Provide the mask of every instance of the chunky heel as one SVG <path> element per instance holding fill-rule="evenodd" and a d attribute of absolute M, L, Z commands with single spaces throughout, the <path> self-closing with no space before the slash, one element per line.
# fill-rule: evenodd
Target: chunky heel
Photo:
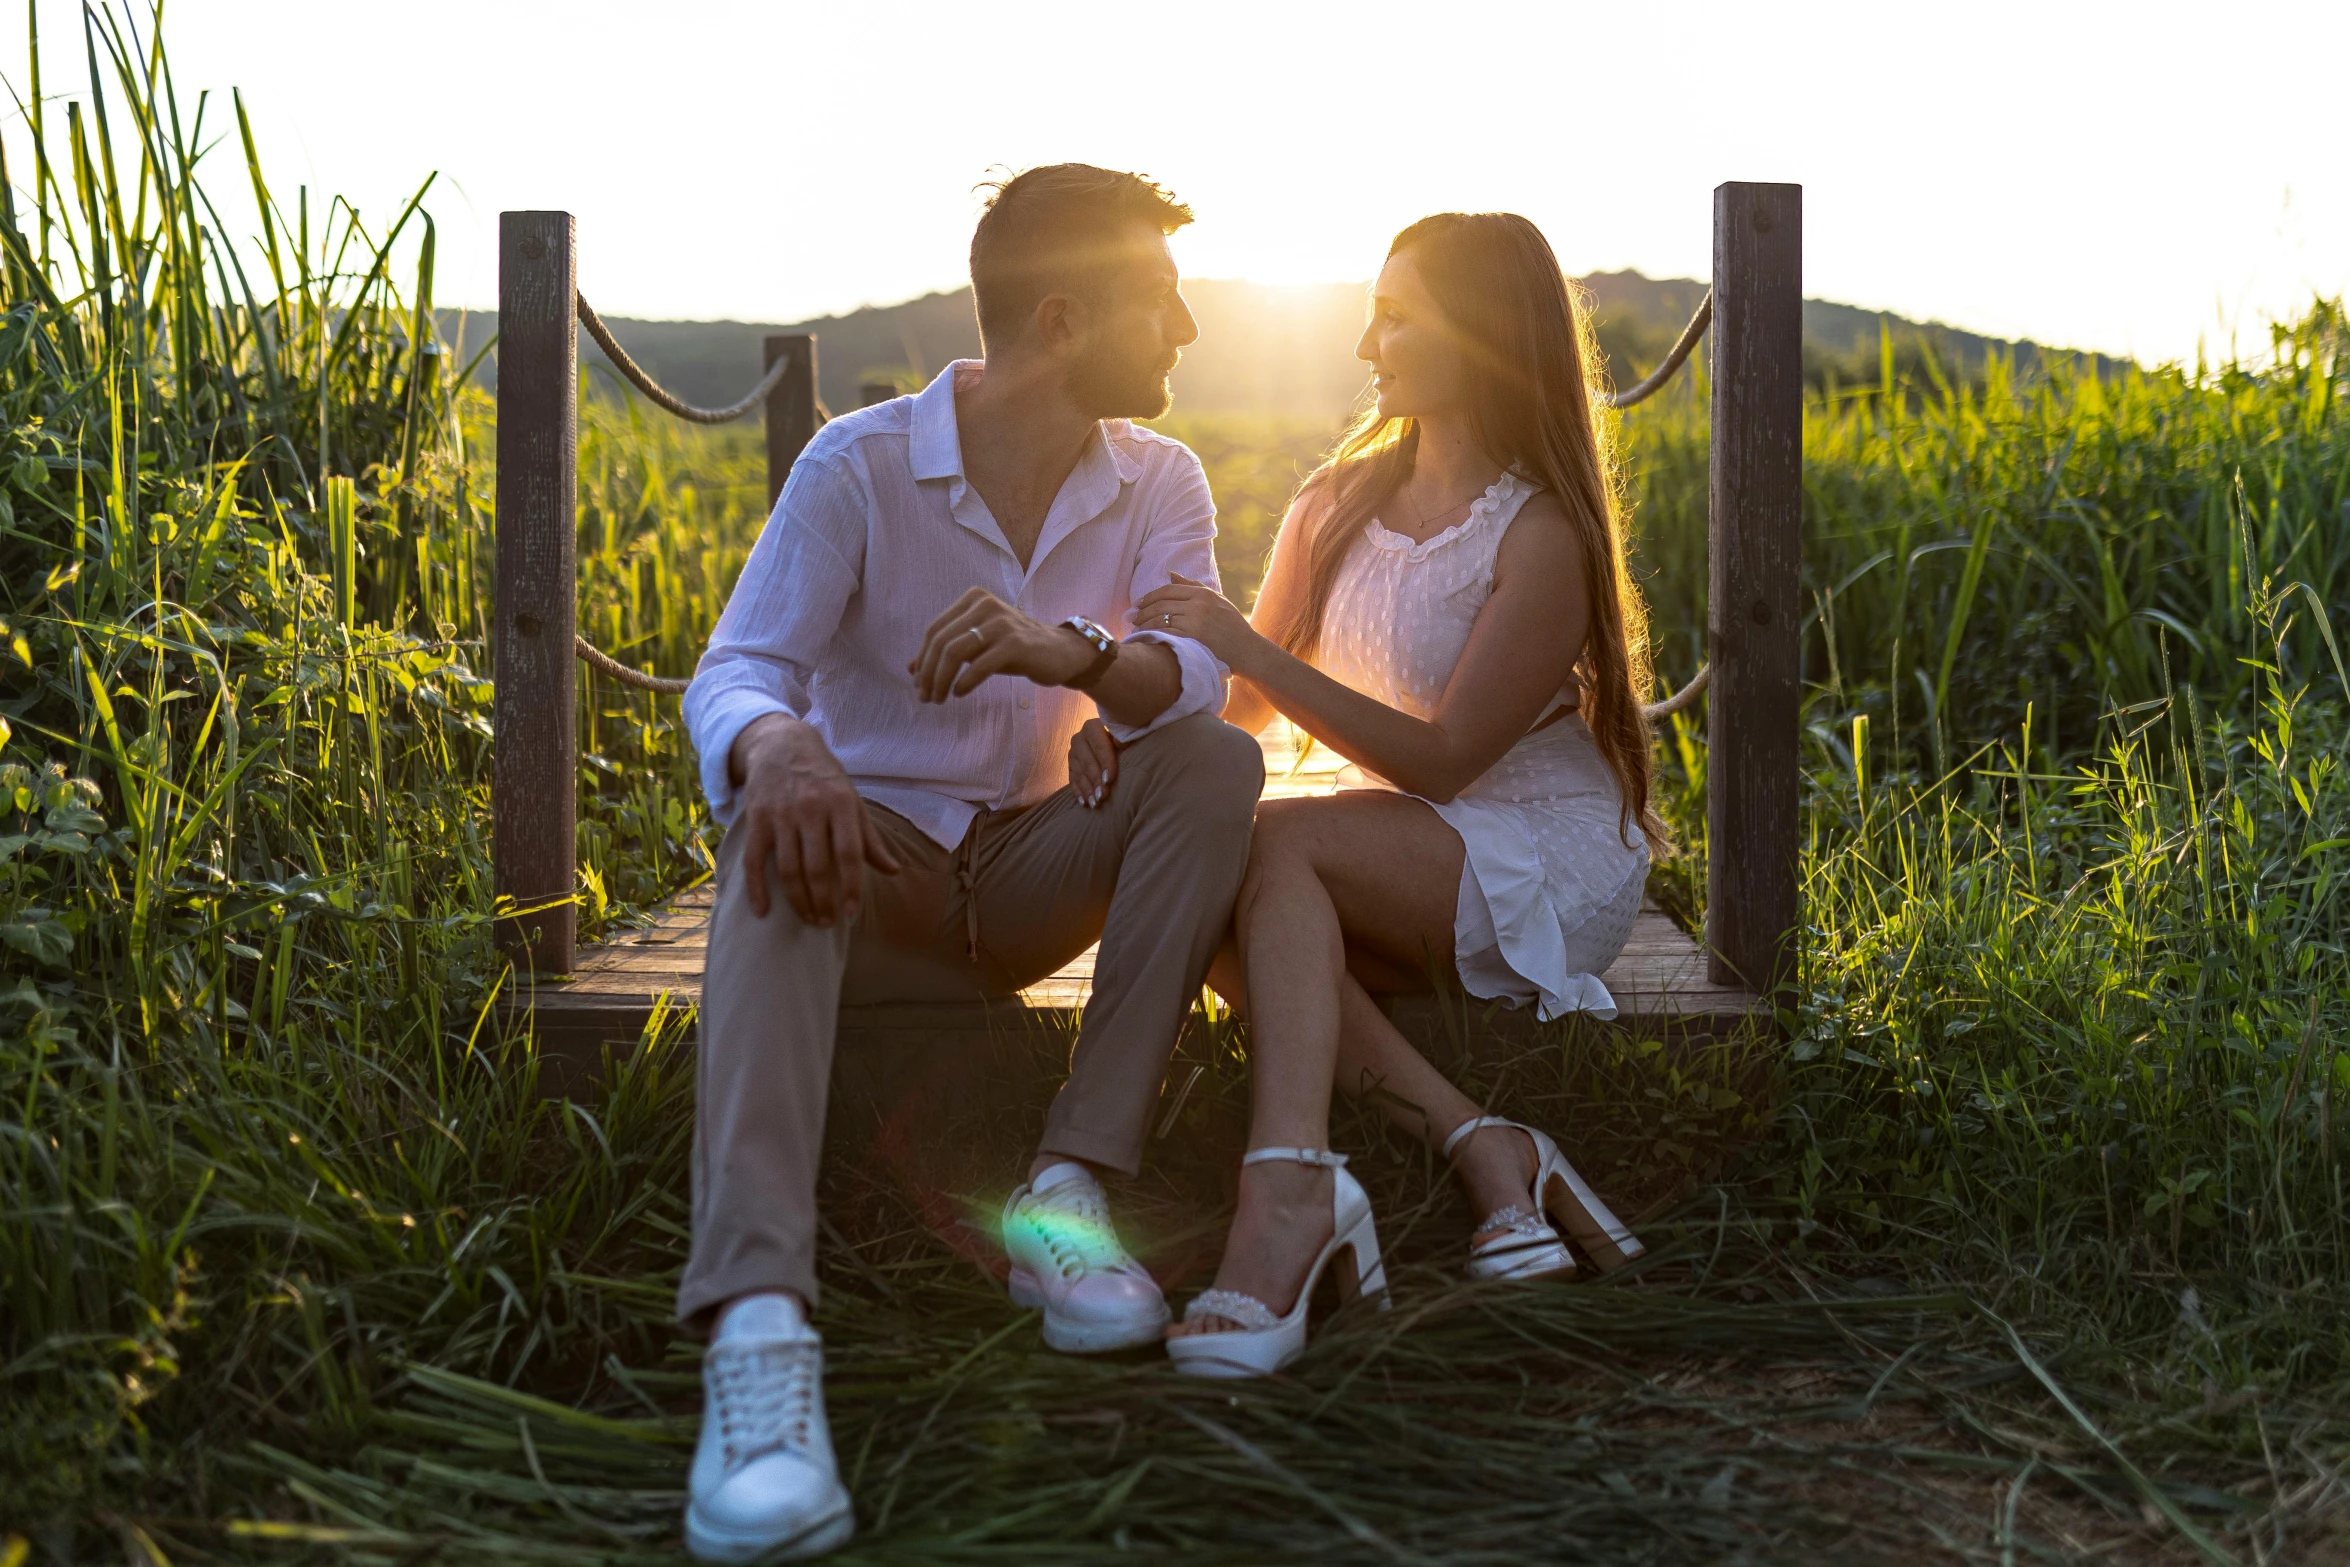
<path fill-rule="evenodd" d="M 1357 1290 L 1358 1297 L 1369 1300 L 1377 1311 L 1392 1310 L 1393 1303 L 1388 1287 L 1383 1262 L 1375 1260 L 1370 1268 L 1361 1274 Z"/>
<path fill-rule="evenodd" d="M 1526 1279 L 1573 1274 L 1576 1264 L 1554 1219 L 1602 1272 L 1612 1271 L 1643 1254 L 1645 1249 L 1560 1152 L 1554 1140 L 1539 1130 L 1499 1117 L 1474 1117 L 1454 1129 L 1442 1147 L 1448 1161 L 1458 1146 L 1479 1129 L 1496 1128 L 1518 1131 L 1533 1141 L 1538 1166 L 1532 1185 L 1535 1207 L 1531 1214 L 1514 1204 L 1484 1218 L 1479 1229 L 1499 1231 L 1483 1244 L 1472 1242 L 1466 1271 L 1472 1279 Z"/>
<path fill-rule="evenodd" d="M 1602 1272 L 1614 1271 L 1645 1253 L 1645 1247 L 1561 1156 L 1554 1167 L 1545 1162 L 1540 1199 L 1546 1210 L 1557 1219 Z M 1539 1149 L 1548 1139 L 1536 1133 Z M 1555 1156 L 1555 1145 L 1547 1151 Z"/>
<path fill-rule="evenodd" d="M 1391 1309 L 1392 1303 L 1388 1296 L 1385 1271 L 1372 1222 L 1367 1214 L 1362 1223 L 1347 1236 L 1343 1244 L 1351 1270 L 1351 1277 L 1343 1270 L 1339 1276 L 1342 1299 L 1368 1298 L 1381 1310 Z"/>
<path fill-rule="evenodd" d="M 1345 1168 L 1345 1157 L 1324 1149 L 1262 1148 L 1244 1155 L 1243 1165 L 1279 1160 L 1327 1168 L 1333 1172 L 1333 1234 L 1309 1267 L 1292 1309 L 1280 1317 L 1254 1296 L 1213 1288 L 1194 1298 L 1185 1309 L 1185 1321 L 1215 1316 L 1240 1324 L 1238 1328 L 1189 1334 L 1167 1340 L 1167 1349 L 1179 1373 L 1203 1377 L 1237 1379 L 1270 1375 L 1283 1369 L 1305 1353 L 1310 1301 L 1325 1271 L 1343 1252 L 1354 1275 L 1342 1268 L 1334 1278 L 1341 1293 L 1373 1296 L 1384 1310 L 1388 1305 L 1384 1267 L 1367 1195 Z"/>

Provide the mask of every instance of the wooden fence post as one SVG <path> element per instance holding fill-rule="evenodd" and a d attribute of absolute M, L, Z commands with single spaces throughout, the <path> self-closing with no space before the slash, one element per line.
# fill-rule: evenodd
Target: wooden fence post
<path fill-rule="evenodd" d="M 867 382 L 859 385 L 859 407 L 872 407 L 894 399 L 900 394 L 893 384 Z"/>
<path fill-rule="evenodd" d="M 495 892 L 529 914 L 500 920 L 497 937 L 519 964 L 541 973 L 569 973 L 575 938 L 577 740 L 575 722 L 577 367 L 575 231 L 571 213 L 513 211 L 501 213 L 496 458 L 494 673 L 495 684 L 492 801 Z"/>
<path fill-rule="evenodd" d="M 1724 183 L 1715 189 L 1713 362 L 1711 415 L 1709 641 L 1714 673 L 1709 699 L 1708 816 L 1710 843 L 1707 932 L 1710 978 L 1769 994 L 1792 983 L 1798 925 L 1800 640 L 1802 187 L 1792 184 Z"/>
<path fill-rule="evenodd" d="M 762 375 L 780 359 L 789 356 L 795 361 L 769 393 L 765 405 L 768 504 L 771 512 L 795 460 L 817 429 L 817 338 L 813 335 L 794 334 L 765 337 Z"/>

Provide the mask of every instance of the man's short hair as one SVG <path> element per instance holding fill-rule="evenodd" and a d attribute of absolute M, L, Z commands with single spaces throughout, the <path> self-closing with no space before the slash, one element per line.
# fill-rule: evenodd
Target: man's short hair
<path fill-rule="evenodd" d="M 1167 235 L 1194 220 L 1191 208 L 1149 178 L 1075 162 L 1034 168 L 983 187 L 991 191 L 970 246 L 970 271 L 983 343 L 1015 340 L 1040 302 L 1054 291 L 1090 289 L 1104 268 L 1118 261 L 1137 224 Z"/>

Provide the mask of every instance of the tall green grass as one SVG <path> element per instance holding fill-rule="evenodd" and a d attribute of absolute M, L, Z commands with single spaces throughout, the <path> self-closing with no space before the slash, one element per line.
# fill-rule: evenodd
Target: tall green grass
<path fill-rule="evenodd" d="M 1979 380 L 1899 376 L 1890 351 L 1877 386 L 1829 390 L 1806 411 L 1804 672 L 1822 755 L 1842 756 L 1849 716 L 1864 711 L 1898 765 L 1943 770 L 1974 745 L 2015 732 L 2030 708 L 2039 742 L 2059 756 L 2095 753 L 2106 713 L 2190 686 L 2219 709 L 2248 714 L 2264 663 L 2280 661 L 2287 682 L 2311 685 L 2335 673 L 2326 631 L 2350 632 L 2350 448 L 2344 444 L 2342 399 L 2350 393 L 2350 333 L 2339 305 L 2317 302 L 2301 320 L 2277 326 L 2262 364 L 2099 373 L 2093 360 L 2050 357 L 2046 373 L 2022 380 L 1996 358 Z M 1699 373 L 1622 417 L 1640 550 L 1660 632 L 1660 665 L 1684 679 L 1703 656 L 1708 389 Z M 2301 597 L 2283 608 L 2280 639 L 2258 613 L 2264 588 Z"/>
<path fill-rule="evenodd" d="M 2080 1552 L 2318 1561 L 2345 1543 L 2344 1134 L 2350 707 L 2335 643 L 2350 625 L 2350 440 L 2341 313 L 2317 307 L 2258 366 L 1938 384 L 1933 369 L 1821 395 L 1807 414 L 1805 972 L 1784 1051 L 1659 1049 L 1595 1027 L 1512 1033 L 1463 1014 L 1450 1064 L 1481 1096 L 1568 1133 L 1590 1172 L 1640 1210 L 1655 1262 L 1604 1287 L 1468 1291 L 1450 1279 L 1462 1219 L 1423 1154 L 1364 1117 L 1346 1126 L 1398 1256 L 1399 1310 L 1344 1320 L 1292 1380 L 1206 1395 L 1146 1361 L 1091 1366 L 1039 1355 L 986 1276 L 981 1230 L 1067 1042 L 1016 1039 L 982 1062 L 921 1051 L 868 1061 L 827 1177 L 836 1416 L 873 1556 L 904 1560 L 1518 1560 L 2057 1559 Z M 75 88 L 29 83 L 0 236 L 0 1563 L 20 1535 L 41 1559 L 640 1560 L 672 1552 L 695 1364 L 665 1318 L 685 1231 L 690 1068 L 672 1017 L 585 1103 L 541 1097 L 528 1041 L 497 1032 L 486 821 L 493 410 L 430 330 L 434 243 L 421 199 L 380 232 L 343 204 L 275 191 L 209 100 L 181 105 L 147 18 L 96 11 Z M 619 657 L 668 675 L 689 669 L 765 509 L 755 431 L 690 431 L 625 400 L 592 399 L 581 441 L 581 629 Z M 581 897 L 599 930 L 703 872 L 709 835 L 673 702 L 594 682 L 582 707 Z M 1246 1037 L 1220 1021 L 1185 1040 L 1150 1176 L 1126 1199 L 1139 1245 L 1179 1283 L 1210 1269 L 1246 1105 Z M 1638 535 L 1669 679 L 1695 668 L 1703 623 L 1704 388 L 1699 375 L 1625 418 Z M 1321 431 L 1177 419 L 1224 500 L 1226 578 L 1243 593 Z M 1702 897 L 1703 713 L 1664 737 L 1665 794 L 1690 850 L 1658 883 L 1692 917 Z M 195 173 L 204 146 L 213 183 L 263 214 L 224 222 Z"/>
<path fill-rule="evenodd" d="M 181 104 L 149 18 L 95 9 L 86 18 L 88 77 L 60 117 L 55 79 L 31 82 L 0 223 L 0 414 L 0 1076 L 10 1108 L 0 1161 L 0 1318 L 12 1519 L 93 1501 L 101 1475 L 143 1472 L 149 1400 L 175 1387 L 188 1333 L 205 1335 L 185 1426 L 154 1459 L 159 1475 L 208 1464 L 209 1400 L 339 1399 L 351 1378 L 291 1345 L 344 1331 L 321 1316 L 320 1279 L 417 1270 L 416 1227 L 491 1259 L 492 1207 L 531 1208 L 548 1153 L 523 1069 L 492 1070 L 488 1007 L 507 978 L 486 937 L 490 424 L 430 326 L 435 244 L 420 192 L 379 234 L 351 207 L 267 184 L 241 102 L 225 137 L 216 101 Z M 763 498 L 741 454 L 679 446 L 600 409 L 583 434 L 583 626 L 625 655 L 684 667 L 739 564 Z M 582 893 L 594 925 L 666 892 L 704 864 L 703 823 L 673 708 L 599 688 L 583 707 Z M 256 209 L 256 243 L 238 247 L 195 171 L 201 146 Z M 340 1178 L 341 1151 L 388 1141 L 405 1181 Z M 474 1288 L 441 1266 L 429 1295 Z M 476 1309 L 441 1303 L 461 1340 Z M 519 1263 L 503 1254 L 483 1264 L 507 1285 Z"/>

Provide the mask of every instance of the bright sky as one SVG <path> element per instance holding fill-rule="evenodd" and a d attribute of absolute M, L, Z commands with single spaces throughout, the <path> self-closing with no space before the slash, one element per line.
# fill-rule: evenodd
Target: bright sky
<path fill-rule="evenodd" d="M 1152 173 L 1199 209 L 1177 252 L 1191 274 L 1293 281 L 1368 278 L 1394 229 L 1433 209 L 1515 208 L 1541 224 L 1568 267 L 1704 277 L 1710 268 L 1710 189 L 1722 179 L 1793 180 L 1806 186 L 1806 293 L 1992 333 L 2157 358 L 2265 341 L 2264 320 L 2350 289 L 2350 136 L 2341 117 L 2340 61 L 2350 57 L 2350 4 L 2335 0 L 1772 3 L 1416 3 L 1189 0 L 1161 7 L 1038 0 L 630 0 L 171 0 L 167 35 L 182 92 L 242 87 L 275 185 L 344 193 L 379 220 L 435 169 L 444 303 L 494 303 L 496 215 L 501 208 L 564 207 L 578 214 L 583 289 L 607 315 L 788 321 L 961 283 L 976 183 L 990 167 L 1077 159 Z M 41 0 L 51 95 L 79 86 L 74 0 Z M 233 135 L 215 149 L 215 200 L 241 187 Z M 0 48 L 0 74 L 24 92 L 22 36 Z M 21 177 L 22 128 L 10 126 L 10 169 Z M 207 127 L 233 131 L 221 92 Z"/>

